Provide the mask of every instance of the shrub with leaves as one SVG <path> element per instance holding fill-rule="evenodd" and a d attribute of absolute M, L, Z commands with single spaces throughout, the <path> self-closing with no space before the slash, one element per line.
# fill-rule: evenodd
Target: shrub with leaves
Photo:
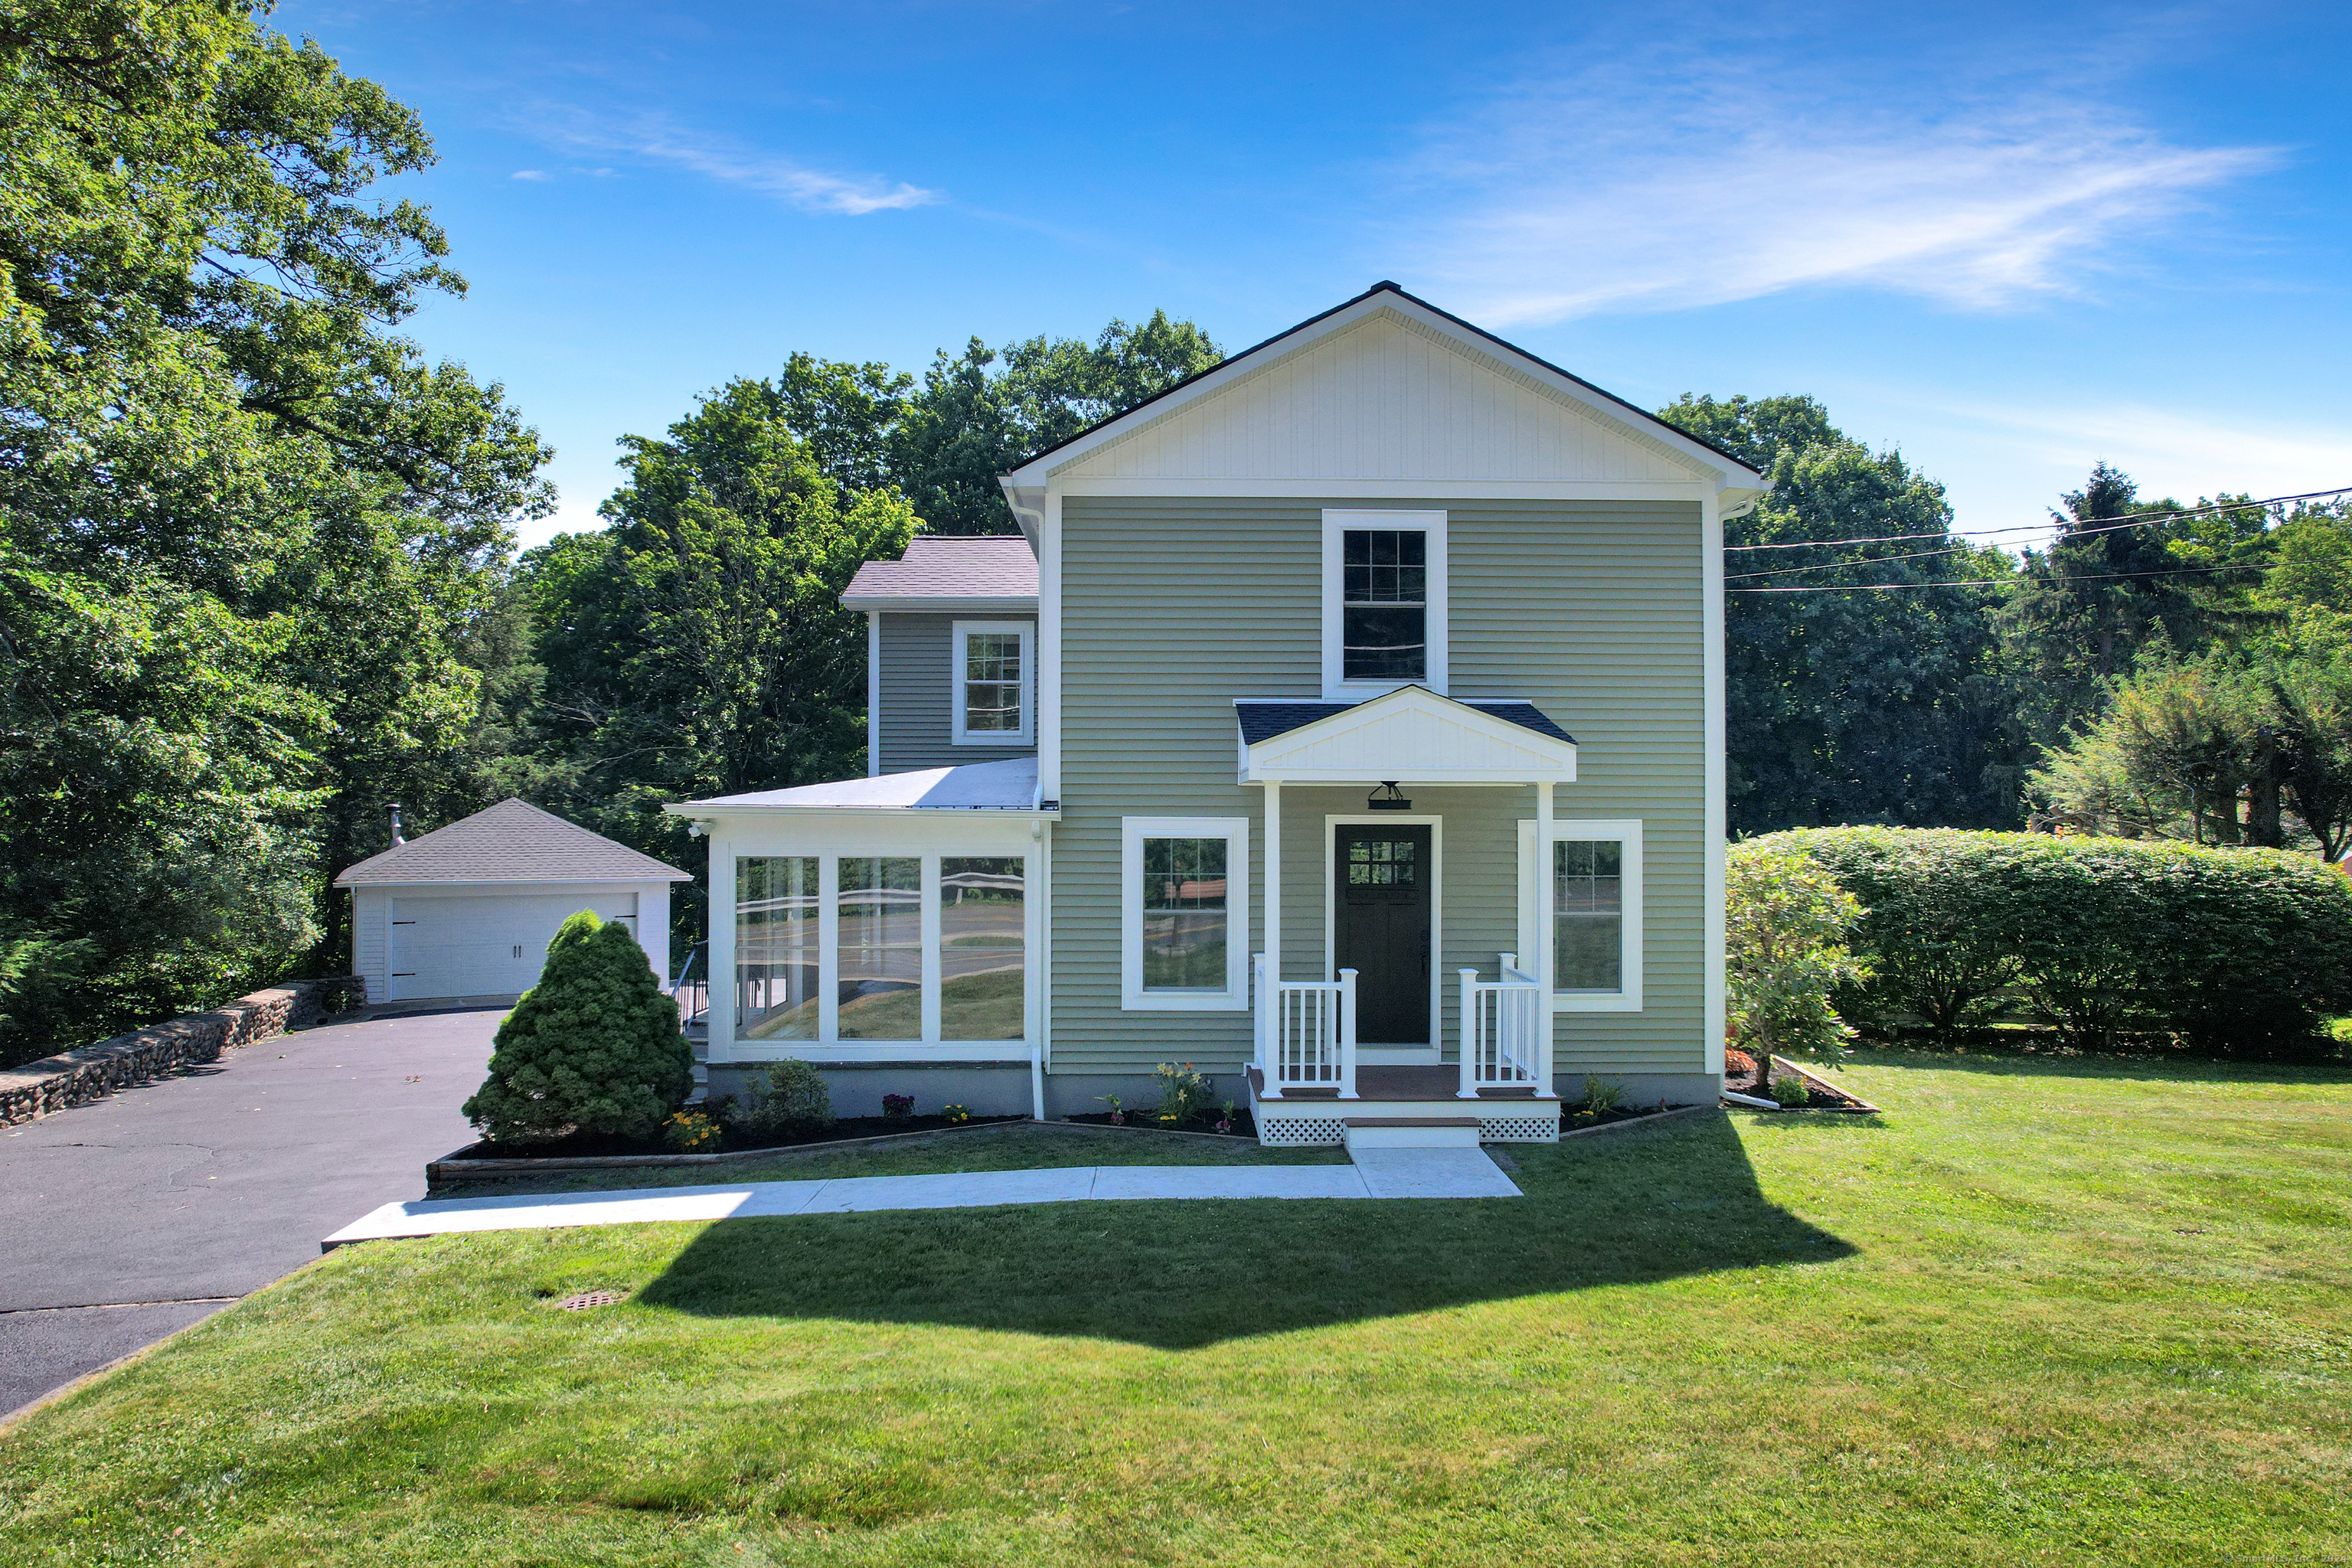
<path fill-rule="evenodd" d="M 1990 1016 L 2009 989 L 2074 1048 L 2112 1050 L 2129 1034 L 2168 1033 L 2207 1053 L 2266 1057 L 2333 1051 L 2317 1026 L 2322 1016 L 2352 1008 L 2352 887 L 2334 867 L 2294 851 L 2033 834 L 1850 827 L 1790 831 L 1744 844 L 1734 855 L 1794 854 L 1829 873 L 1866 908 L 1851 940 L 1871 973 L 1836 998 L 1870 1021 L 1917 1020 L 1948 1031 Z"/>
<path fill-rule="evenodd" d="M 802 1060 L 784 1060 L 771 1064 L 747 1079 L 744 1096 L 730 1121 L 741 1134 L 751 1139 L 803 1136 L 829 1127 L 835 1120 L 827 1088 L 815 1066 Z"/>
<path fill-rule="evenodd" d="M 642 949 L 628 929 L 583 910 L 566 921 L 551 943 L 539 984 L 520 998 L 499 1028 L 487 1079 L 463 1109 L 468 1119 L 494 1142 L 545 1142 L 574 1132 L 632 1139 L 650 1138 L 691 1089 L 692 1058 L 674 1000 L 663 994 Z"/>
<path fill-rule="evenodd" d="M 1759 1065 L 1759 1089 L 1769 1085 L 1771 1054 L 1837 1054 L 1853 1035 L 1832 1005 L 1832 990 L 1867 978 L 1869 972 L 1845 947 L 1845 939 L 1864 910 L 1827 869 L 1797 852 L 1743 845 L 1733 847 L 1727 866 L 1727 951 L 1728 998 L 1732 1023 Z"/>

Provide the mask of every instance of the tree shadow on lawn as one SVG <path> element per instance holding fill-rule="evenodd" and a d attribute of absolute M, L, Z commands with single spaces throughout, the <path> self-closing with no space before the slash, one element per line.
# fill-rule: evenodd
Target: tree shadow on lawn
<path fill-rule="evenodd" d="M 1766 1201 L 1731 1121 L 1716 1112 L 1605 1138 L 1512 1149 L 1524 1199 L 1349 1201 L 1145 1201 L 731 1220 L 708 1226 L 636 1299 L 642 1304 L 713 1317 L 824 1318 L 1118 1339 L 1168 1350 L 1524 1296 L 1654 1282 L 1698 1273 L 1848 1258 L 1857 1249 Z"/>

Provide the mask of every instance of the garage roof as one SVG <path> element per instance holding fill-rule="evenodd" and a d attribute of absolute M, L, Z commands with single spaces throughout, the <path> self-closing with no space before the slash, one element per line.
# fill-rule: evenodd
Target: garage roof
<path fill-rule="evenodd" d="M 515 797 L 354 864 L 334 879 L 338 887 L 367 884 L 628 882 L 691 880 L 690 875 Z"/>

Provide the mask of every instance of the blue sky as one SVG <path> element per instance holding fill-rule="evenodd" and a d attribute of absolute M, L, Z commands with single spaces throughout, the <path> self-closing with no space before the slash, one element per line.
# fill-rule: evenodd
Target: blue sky
<path fill-rule="evenodd" d="M 2030 524 L 2099 457 L 2132 471 L 2147 494 L 2279 493 L 2352 483 L 2352 102 L 2340 89 L 2352 6 L 2013 6 L 865 5 L 744 7 L 588 0 L 289 0 L 273 16 L 419 110 L 441 148 L 438 166 L 404 183 L 447 227 L 470 295 L 427 308 L 409 329 L 430 352 L 499 381 L 554 446 L 562 512 L 527 535 L 593 525 L 621 434 L 656 432 L 727 376 L 771 374 L 793 349 L 919 370 L 940 345 L 1095 331 L 1163 306 L 1238 349 L 1388 277 L 1646 407 L 1685 392 L 1817 395 L 1843 427 L 1945 480 L 1967 531 Z"/>

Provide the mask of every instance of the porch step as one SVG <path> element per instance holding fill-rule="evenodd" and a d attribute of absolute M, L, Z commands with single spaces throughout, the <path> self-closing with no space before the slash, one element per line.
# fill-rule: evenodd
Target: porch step
<path fill-rule="evenodd" d="M 1345 1145 L 1351 1154 L 1360 1150 L 1405 1148 L 1478 1148 L 1482 1121 L 1476 1116 L 1352 1116 L 1342 1118 Z"/>

